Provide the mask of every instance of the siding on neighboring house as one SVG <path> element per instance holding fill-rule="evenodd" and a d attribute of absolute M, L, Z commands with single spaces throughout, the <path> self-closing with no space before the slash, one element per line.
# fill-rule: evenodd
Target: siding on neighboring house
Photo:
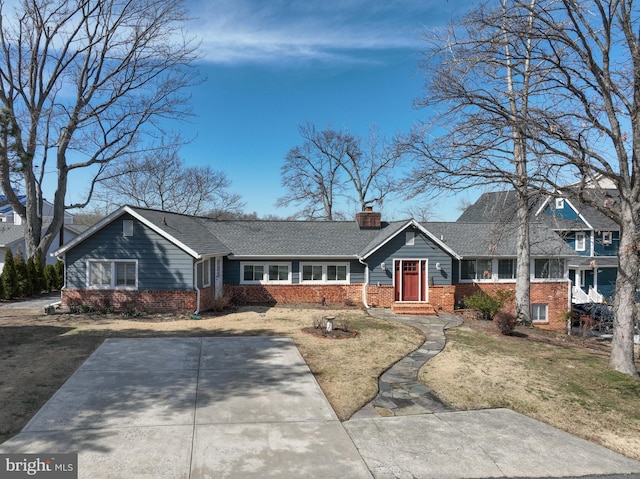
<path fill-rule="evenodd" d="M 567 220 L 573 220 L 582 222 L 582 221 L 578 214 L 569 204 L 565 199 L 564 208 L 555 208 L 555 205 L 552 206 L 553 198 L 550 203 L 544 208 L 544 213 L 551 216 L 555 216 Z"/>
<path fill-rule="evenodd" d="M 66 288 L 71 289 L 87 288 L 86 268 L 88 259 L 124 260 L 138 260 L 138 290 L 193 290 L 193 258 L 183 251 L 126 213 L 66 253 L 66 261 L 67 279 Z M 133 220 L 133 236 L 123 236 L 123 220 Z"/>
<path fill-rule="evenodd" d="M 595 256 L 617 256 L 619 248 L 620 236 L 619 231 L 610 231 L 611 235 L 611 243 L 605 245 L 603 239 L 605 231 L 595 231 L 594 252 Z"/>
<path fill-rule="evenodd" d="M 418 230 L 413 228 L 408 228 L 366 259 L 370 269 L 370 284 L 393 285 L 393 261 L 401 259 L 428 259 L 428 275 L 430 283 L 437 286 L 452 285 L 452 257 L 444 251 Z M 414 245 L 406 245 L 406 232 L 414 232 Z M 436 263 L 440 263 L 441 270 L 436 270 Z M 381 270 L 381 263 L 385 262 L 385 270 Z"/>

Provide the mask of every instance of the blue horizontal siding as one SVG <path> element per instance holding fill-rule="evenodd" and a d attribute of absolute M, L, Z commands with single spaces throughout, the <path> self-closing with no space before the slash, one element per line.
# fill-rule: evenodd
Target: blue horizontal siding
<path fill-rule="evenodd" d="M 428 259 L 428 277 L 434 286 L 452 285 L 452 257 L 426 236 L 416 229 L 409 228 L 399 234 L 367 259 L 370 270 L 370 284 L 393 285 L 393 260 L 408 259 Z M 407 231 L 415 232 L 415 244 L 410 246 L 405 244 Z M 440 262 L 441 270 L 436 269 L 435 264 Z M 383 262 L 385 263 L 385 271 L 380 267 Z"/>
<path fill-rule="evenodd" d="M 100 230 L 70 250 L 66 255 L 67 288 L 87 288 L 86 271 L 86 263 L 88 259 L 138 260 L 138 290 L 193 290 L 193 258 L 185 252 L 129 215 L 125 214 Z M 133 236 L 123 236 L 123 220 L 133 220 Z"/>

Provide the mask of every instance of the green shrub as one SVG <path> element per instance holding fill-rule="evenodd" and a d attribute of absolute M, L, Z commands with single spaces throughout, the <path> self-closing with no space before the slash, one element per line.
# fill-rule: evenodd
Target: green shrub
<path fill-rule="evenodd" d="M 57 281 L 55 267 L 51 264 L 47 264 L 44 269 L 43 273 L 44 281 L 44 288 L 48 291 L 53 291 L 57 289 Z"/>
<path fill-rule="evenodd" d="M 513 299 L 513 292 L 506 290 L 496 290 L 494 294 L 490 294 L 480 289 L 470 296 L 464 298 L 464 303 L 466 308 L 477 310 L 481 313 L 483 319 L 488 320 L 492 320 L 496 314 L 500 311 L 505 304 Z"/>
<path fill-rule="evenodd" d="M 5 262 L 1 277 L 3 288 L 3 297 L 10 300 L 16 298 L 18 291 L 18 281 L 13 254 L 10 248 L 6 250 L 5 257 Z"/>
<path fill-rule="evenodd" d="M 61 290 L 64 285 L 65 279 L 64 263 L 62 261 L 58 260 L 57 261 L 55 265 L 55 269 L 56 275 L 55 274 L 56 281 L 54 290 Z"/>
<path fill-rule="evenodd" d="M 15 265 L 15 269 L 17 278 L 17 284 L 16 297 L 26 297 L 31 296 L 32 292 L 32 287 L 28 269 L 27 264 L 24 259 L 23 255 L 19 252 L 15 257 L 14 261 Z"/>

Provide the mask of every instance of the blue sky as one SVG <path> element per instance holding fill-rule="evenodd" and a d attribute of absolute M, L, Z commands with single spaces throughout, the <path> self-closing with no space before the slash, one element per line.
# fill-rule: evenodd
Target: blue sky
<path fill-rule="evenodd" d="M 176 126 L 194 141 L 181 149 L 182 156 L 189 165 L 210 165 L 215 169 L 225 171 L 232 182 L 231 190 L 240 194 L 246 203 L 245 211 L 285 216 L 294 212 L 293 208 L 278 210 L 275 206 L 276 199 L 286 194 L 280 185 L 280 168 L 288 150 L 302 142 L 297 126 L 309 121 L 319 127 L 348 128 L 353 133 L 365 135 L 369 127 L 375 125 L 389 137 L 398 131 L 405 131 L 426 112 L 413 109 L 412 103 L 423 91 L 423 73 L 419 68 L 422 30 L 443 25 L 468 2 L 437 0 L 322 0 L 188 0 L 187 5 L 193 19 L 187 30 L 201 39 L 202 55 L 201 74 L 206 80 L 191 91 L 195 116 L 189 123 Z M 459 213 L 455 208 L 459 200 L 447 199 L 434 204 L 439 219 L 456 219 Z M 400 201 L 381 205 L 387 219 L 406 217 L 410 203 Z"/>

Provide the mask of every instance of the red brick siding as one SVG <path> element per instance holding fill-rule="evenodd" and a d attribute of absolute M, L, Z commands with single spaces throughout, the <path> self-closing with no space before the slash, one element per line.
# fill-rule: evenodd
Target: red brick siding
<path fill-rule="evenodd" d="M 196 291 L 154 291 L 132 290 L 74 290 L 64 289 L 62 293 L 62 304 L 68 306 L 77 303 L 99 307 L 109 306 L 117 310 L 123 310 L 134 309 L 151 313 L 168 312 L 185 312 L 196 311 Z"/>
<path fill-rule="evenodd" d="M 548 304 L 548 321 L 545 323 L 535 323 L 535 326 L 545 329 L 561 331 L 566 329 L 566 322 L 563 318 L 564 313 L 568 310 L 569 299 L 569 287 L 567 281 L 560 281 L 556 282 L 532 282 L 530 285 L 530 300 L 531 304 Z M 490 293 L 500 289 L 504 289 L 509 290 L 515 293 L 515 283 L 481 283 L 460 283 L 455 285 L 455 300 L 456 304 L 462 304 L 464 297 L 469 296 L 479 289 L 483 290 Z M 507 304 L 503 310 L 515 314 L 515 304 L 512 302 Z"/>
<path fill-rule="evenodd" d="M 224 296 L 230 296 L 235 304 L 275 304 L 308 303 L 320 303 L 324 297 L 326 303 L 335 304 L 343 303 L 347 300 L 357 304 L 362 304 L 362 285 L 357 284 L 339 285 L 302 285 L 298 284 L 280 285 L 226 285 L 224 287 Z"/>

